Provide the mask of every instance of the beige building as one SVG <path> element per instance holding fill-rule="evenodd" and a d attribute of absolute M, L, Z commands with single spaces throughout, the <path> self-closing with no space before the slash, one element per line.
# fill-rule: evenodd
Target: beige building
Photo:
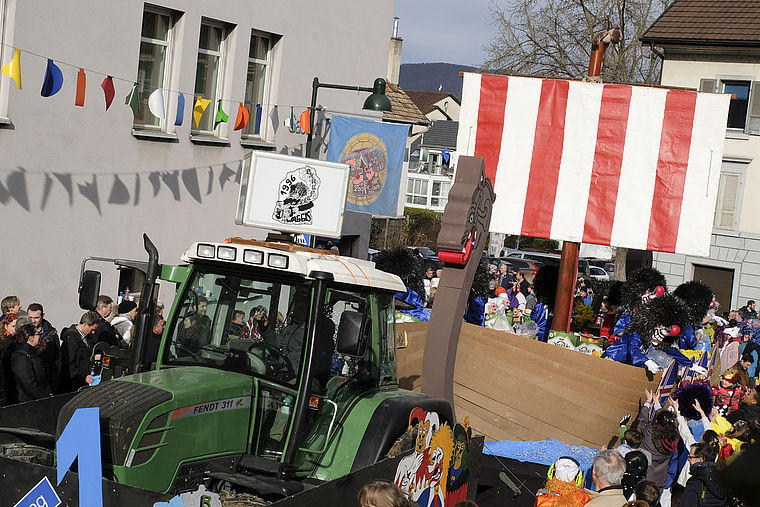
<path fill-rule="evenodd" d="M 730 2 L 726 0 L 676 0 L 640 39 L 653 47 L 653 51 L 663 59 L 661 85 L 692 88 L 712 92 L 733 94 L 726 129 L 724 152 L 709 257 L 705 258 L 654 252 L 653 265 L 665 274 L 671 287 L 691 279 L 707 281 L 713 288 L 723 311 L 744 305 L 748 299 L 760 300 L 760 175 L 760 87 L 756 81 L 760 75 L 760 7 L 754 2 Z"/>

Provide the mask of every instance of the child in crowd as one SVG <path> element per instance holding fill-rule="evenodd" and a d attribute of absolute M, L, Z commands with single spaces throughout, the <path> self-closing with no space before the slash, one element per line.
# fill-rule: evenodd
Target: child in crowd
<path fill-rule="evenodd" d="M 744 395 L 744 387 L 739 384 L 740 374 L 736 368 L 733 367 L 726 370 L 721 377 L 719 384 L 713 387 L 713 395 L 715 399 L 715 406 L 718 408 L 720 415 L 726 416 L 738 409 L 739 403 L 742 399 Z"/>

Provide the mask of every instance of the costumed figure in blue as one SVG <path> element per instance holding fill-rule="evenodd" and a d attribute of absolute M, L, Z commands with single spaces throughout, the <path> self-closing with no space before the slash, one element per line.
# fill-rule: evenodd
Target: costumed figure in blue
<path fill-rule="evenodd" d="M 531 320 L 535 322 L 538 327 L 538 331 L 536 338 L 540 341 L 547 342 L 548 333 L 552 325 L 553 311 L 555 302 L 557 285 L 559 274 L 559 266 L 547 265 L 541 267 L 536 274 L 533 281 L 534 289 L 537 301 L 530 316 Z"/>
<path fill-rule="evenodd" d="M 485 326 L 485 303 L 488 297 L 490 276 L 486 262 L 481 260 L 476 271 L 469 294 L 467 307 L 464 317 L 464 321 L 468 323 L 480 326 Z"/>
<path fill-rule="evenodd" d="M 374 255 L 374 259 L 377 269 L 399 276 L 406 287 L 406 292 L 394 295 L 397 299 L 407 304 L 398 309 L 403 313 L 424 322 L 429 320 L 429 312 L 424 308 L 425 292 L 423 280 L 424 268 L 423 259 L 411 250 L 403 247 L 382 250 Z"/>
<path fill-rule="evenodd" d="M 646 355 L 654 350 L 661 350 L 682 365 L 691 365 L 692 361 L 671 346 L 676 343 L 681 332 L 689 322 L 687 306 L 684 301 L 672 294 L 667 293 L 665 277 L 655 268 L 641 268 L 632 274 L 622 289 L 622 305 L 625 312 L 615 327 L 615 334 L 623 333 L 619 340 L 607 348 L 602 356 L 620 362 L 646 368 L 655 374 L 661 367 L 651 358 Z"/>

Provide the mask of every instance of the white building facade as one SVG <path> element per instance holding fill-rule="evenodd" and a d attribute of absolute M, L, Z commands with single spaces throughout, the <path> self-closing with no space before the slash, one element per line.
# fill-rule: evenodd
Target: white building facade
<path fill-rule="evenodd" d="M 757 82 L 760 77 L 760 35 L 755 29 L 745 30 L 760 23 L 754 7 L 746 6 L 747 12 L 741 12 L 742 8 L 722 0 L 716 0 L 708 12 L 688 11 L 690 0 L 677 0 L 643 36 L 642 40 L 653 45 L 663 58 L 661 85 L 698 89 L 702 91 L 732 94 L 722 164 L 719 169 L 721 173 L 709 257 L 696 257 L 654 252 L 652 265 L 663 272 L 673 287 L 686 280 L 703 280 L 713 287 L 722 311 L 743 306 L 748 299 L 760 300 L 760 182 L 760 87 Z"/>
<path fill-rule="evenodd" d="M 160 250 L 160 261 L 175 264 L 194 240 L 220 241 L 231 236 L 264 239 L 267 232 L 234 225 L 242 158 L 253 149 L 304 156 L 306 137 L 297 121 L 310 102 L 314 76 L 322 82 L 371 88 L 374 79 L 385 75 L 388 58 L 388 29 L 392 19 L 393 1 L 383 0 L 369 4 L 340 0 L 327 3 L 296 0 L 281 2 L 206 2 L 195 0 L 40 2 L 0 0 L 1 66 L 8 66 L 0 82 L 0 206 L 5 234 L 0 253 L 5 265 L 0 284 L 0 296 L 19 295 L 24 308 L 33 301 L 44 304 L 47 319 L 59 330 L 79 320 L 77 290 L 81 260 L 87 256 L 146 259 L 141 235 L 147 234 Z M 317 103 L 332 113 L 359 114 L 367 94 L 320 88 Z M 50 59 L 64 78 L 59 92 L 45 98 L 41 93 Z M 116 298 L 117 278 L 112 267 L 103 265 L 103 292 Z M 248 124 L 236 131 L 241 103 L 249 113 Z M 160 297 L 170 303 L 175 287 L 161 286 Z M 318 131 L 313 145 L 323 153 L 325 149 Z M 20 64 L 22 87 L 11 77 Z M 49 88 L 55 89 L 60 80 L 53 71 Z M 113 85 L 113 100 L 106 111 L 106 100 Z"/>

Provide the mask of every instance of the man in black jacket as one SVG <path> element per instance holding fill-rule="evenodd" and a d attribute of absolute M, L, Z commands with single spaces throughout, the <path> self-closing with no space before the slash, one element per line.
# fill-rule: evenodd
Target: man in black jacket
<path fill-rule="evenodd" d="M 687 506 L 722 507 L 726 506 L 727 490 L 720 477 L 716 461 L 716 451 L 707 443 L 696 443 L 691 446 L 688 458 L 691 476 L 686 485 L 681 501 L 681 505 Z"/>
<path fill-rule="evenodd" d="M 93 381 L 90 358 L 92 351 L 88 338 L 97 328 L 101 318 L 96 312 L 88 311 L 80 318 L 80 323 L 64 329 L 61 334 L 63 343 L 62 350 L 62 366 L 58 394 L 77 391 L 80 387 L 91 385 Z"/>
<path fill-rule="evenodd" d="M 100 342 L 105 342 L 112 346 L 117 346 L 124 349 L 124 342 L 121 335 L 106 319 L 111 315 L 113 307 L 113 301 L 111 297 L 107 295 L 99 295 L 96 310 L 95 310 L 100 318 L 98 322 L 98 327 L 94 332 L 90 340 L 92 346 Z"/>
<path fill-rule="evenodd" d="M 27 314 L 35 328 L 36 332 L 40 335 L 39 342 L 37 346 L 38 354 L 44 366 L 46 375 L 47 382 L 53 394 L 56 393 L 59 381 L 61 366 L 61 350 L 59 337 L 57 331 L 44 317 L 44 311 L 43 306 L 39 303 L 31 303 L 27 310 Z"/>

